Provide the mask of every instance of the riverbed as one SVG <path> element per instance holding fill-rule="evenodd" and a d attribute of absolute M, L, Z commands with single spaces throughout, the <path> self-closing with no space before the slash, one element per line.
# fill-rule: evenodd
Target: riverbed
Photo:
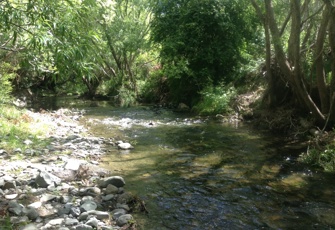
<path fill-rule="evenodd" d="M 139 106 L 135 108 L 118 108 L 105 103 L 91 103 L 80 106 L 85 109 L 85 115 L 81 122 L 96 136 L 130 142 L 135 148 L 131 150 L 119 150 L 111 145 L 101 163 L 103 167 L 125 178 L 127 191 L 131 191 L 146 203 L 148 214 L 138 213 L 135 218 L 141 228 L 146 230 L 155 229 L 281 229 L 331 229 L 335 227 L 335 196 L 334 175 L 316 171 L 298 163 L 296 159 L 302 149 L 298 150 L 284 147 L 284 141 L 280 141 L 280 137 L 269 136 L 246 124 L 236 122 L 230 123 L 224 122 L 220 119 L 175 112 L 171 110 L 149 106 Z"/>

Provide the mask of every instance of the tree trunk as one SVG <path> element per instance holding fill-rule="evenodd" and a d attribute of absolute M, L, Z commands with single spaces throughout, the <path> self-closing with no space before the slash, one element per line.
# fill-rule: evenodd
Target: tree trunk
<path fill-rule="evenodd" d="M 329 92 L 328 92 L 326 80 L 324 66 L 323 51 L 324 45 L 329 19 L 330 14 L 329 7 L 324 7 L 321 24 L 320 25 L 317 37 L 315 48 L 315 64 L 316 76 L 317 84 L 321 106 L 321 110 L 323 114 L 327 114 L 329 111 Z"/>
<path fill-rule="evenodd" d="M 330 101 L 331 99 L 329 117 L 329 122 L 331 125 L 335 124 L 335 25 L 335 8 L 329 1 L 326 6 L 329 10 L 330 14 L 329 25 L 329 43 L 331 51 L 331 57 L 330 55 L 331 61 L 331 72 L 332 80 L 330 84 Z"/>
<path fill-rule="evenodd" d="M 282 46 L 281 41 L 279 30 L 275 19 L 271 0 L 264 0 L 265 8 L 268 19 L 269 27 L 271 32 L 274 49 L 276 58 L 280 67 L 282 71 L 285 75 L 293 91 L 300 102 L 302 102 L 305 107 L 308 108 L 316 120 L 320 124 L 325 124 L 325 116 L 321 112 L 318 107 L 313 101 L 308 92 L 300 69 L 300 60 L 299 56 L 300 46 L 300 0 L 291 0 L 292 14 L 292 20 L 290 42 L 289 48 L 291 49 L 289 57 L 294 59 L 289 61 L 286 57 Z M 292 46 L 295 45 L 296 47 Z"/>

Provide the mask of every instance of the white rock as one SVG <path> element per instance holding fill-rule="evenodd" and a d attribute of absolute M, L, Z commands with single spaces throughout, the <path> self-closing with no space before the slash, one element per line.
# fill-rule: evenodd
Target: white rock
<path fill-rule="evenodd" d="M 17 198 L 18 194 L 7 194 L 9 195 L 5 195 L 5 198 L 8 200 L 12 200 L 16 198 Z"/>
<path fill-rule="evenodd" d="M 126 143 L 122 142 L 118 144 L 118 148 L 124 150 L 133 149 L 134 148 L 130 143 Z"/>

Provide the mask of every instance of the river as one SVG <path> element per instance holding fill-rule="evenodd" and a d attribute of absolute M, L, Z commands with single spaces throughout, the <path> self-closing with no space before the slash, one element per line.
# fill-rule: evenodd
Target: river
<path fill-rule="evenodd" d="M 110 170 L 113 174 L 123 176 L 126 181 L 126 190 L 135 194 L 146 203 L 148 214 L 140 213 L 134 215 L 141 229 L 147 230 L 156 229 L 194 230 L 215 229 L 335 229 L 335 190 L 334 175 L 312 170 L 296 161 L 300 150 L 285 148 L 284 143 L 279 137 L 267 136 L 244 123 L 223 123 L 215 118 L 205 118 L 164 109 L 154 109 L 150 106 L 142 106 L 131 108 L 117 108 L 104 103 L 94 103 L 94 108 L 85 104 L 80 106 L 86 110 L 85 116 L 81 121 L 94 135 L 131 142 L 135 148 L 129 151 L 123 151 L 110 146 L 101 166 Z"/>

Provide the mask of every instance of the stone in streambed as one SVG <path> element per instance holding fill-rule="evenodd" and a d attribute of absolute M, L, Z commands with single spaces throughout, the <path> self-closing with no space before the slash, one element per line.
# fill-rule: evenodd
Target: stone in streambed
<path fill-rule="evenodd" d="M 112 184 L 108 184 L 108 186 L 106 188 L 105 193 L 108 194 L 117 194 L 119 190 L 118 187 L 117 187 Z"/>
<path fill-rule="evenodd" d="M 123 226 L 133 220 L 133 219 L 132 215 L 128 214 L 127 214 L 120 216 L 117 220 L 116 222 L 118 226 L 121 226 L 119 227 Z"/>
<path fill-rule="evenodd" d="M 41 171 L 35 179 L 35 181 L 39 187 L 46 188 L 50 185 L 59 185 L 61 183 L 61 179 L 54 175 L 44 171 Z"/>
<path fill-rule="evenodd" d="M 88 200 L 84 202 L 80 207 L 81 211 L 83 212 L 92 211 L 90 210 L 95 210 L 97 208 L 97 204 L 93 201 L 92 200 Z"/>
<path fill-rule="evenodd" d="M 122 177 L 118 176 L 114 176 L 110 177 L 101 179 L 98 183 L 99 187 L 105 188 L 110 184 L 111 184 L 119 188 L 124 186 L 125 185 L 125 181 Z"/>
<path fill-rule="evenodd" d="M 127 143 L 120 141 L 118 141 L 117 145 L 119 149 L 123 150 L 127 150 L 135 148 L 129 143 Z"/>

